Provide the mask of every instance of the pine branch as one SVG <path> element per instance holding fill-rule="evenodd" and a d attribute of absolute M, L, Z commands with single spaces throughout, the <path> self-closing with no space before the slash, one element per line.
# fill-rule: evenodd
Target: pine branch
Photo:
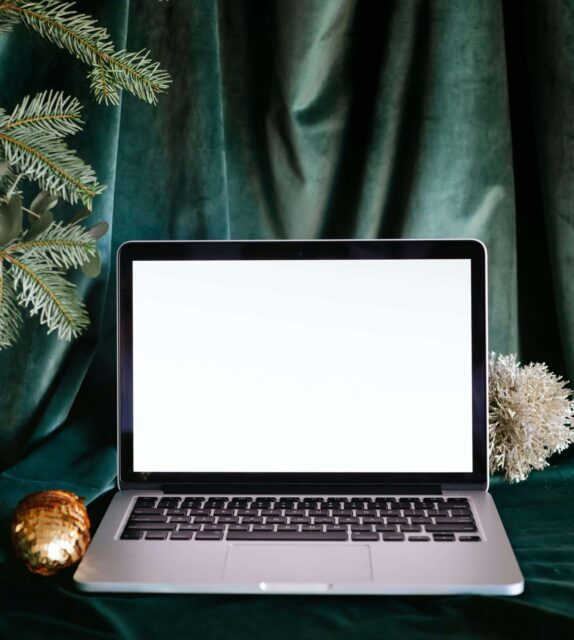
<path fill-rule="evenodd" d="M 97 64 L 88 75 L 90 82 L 90 87 L 97 102 L 109 105 L 118 106 L 120 102 L 120 95 L 118 86 L 115 84 L 113 75 L 109 68 L 103 64 Z"/>
<path fill-rule="evenodd" d="M 11 31 L 13 26 L 20 21 L 20 17 L 17 12 L 12 11 L 10 5 L 14 5 L 14 2 L 9 2 L 8 1 L 0 3 L 0 35 L 6 34 Z"/>
<path fill-rule="evenodd" d="M 13 284 L 9 270 L 4 269 L 4 263 L 0 257 L 0 349 L 12 346 L 17 340 L 20 330 L 22 322 L 22 316 L 16 302 L 16 297 Z"/>
<path fill-rule="evenodd" d="M 154 104 L 157 102 L 157 94 L 163 92 L 171 81 L 170 75 L 149 59 L 147 51 L 133 52 L 121 51 L 115 52 L 113 44 L 106 29 L 98 26 L 97 22 L 93 17 L 74 11 L 75 2 L 66 3 L 59 0 L 37 0 L 33 2 L 25 2 L 21 0 L 11 0 L 0 4 L 0 13 L 18 14 L 25 25 L 59 47 L 68 51 L 93 68 L 90 74 L 91 86 L 97 101 L 109 104 L 119 104 L 118 88 L 124 88 L 140 98 Z"/>
<path fill-rule="evenodd" d="M 157 103 L 157 94 L 166 90 L 171 82 L 169 74 L 161 68 L 158 62 L 153 62 L 149 57 L 149 51 L 129 52 L 125 50 L 115 52 L 111 57 L 105 57 L 99 70 L 94 70 L 90 76 L 92 81 L 91 85 L 97 98 L 102 95 L 101 101 L 105 101 L 104 92 L 112 87 L 120 87 L 128 91 L 144 101 L 153 104 Z M 113 103 L 113 99 L 107 101 Z"/>
<path fill-rule="evenodd" d="M 4 126 L 5 130 L 28 128 L 45 132 L 58 136 L 72 135 L 81 130 L 82 121 L 81 116 L 81 105 L 77 99 L 66 95 L 62 92 L 45 91 L 34 96 L 26 96 L 19 105 L 15 107 Z"/>
<path fill-rule="evenodd" d="M 27 2 L 20 0 L 13 0 L 5 7 L 6 11 L 18 14 L 26 26 L 36 31 L 43 37 L 59 47 L 68 51 L 85 63 L 91 66 L 98 64 L 100 56 L 113 54 L 113 44 L 110 39 L 107 29 L 99 26 L 96 19 L 90 16 L 78 13 L 72 9 L 74 2 L 65 3 L 58 0 L 38 0 Z"/>
<path fill-rule="evenodd" d="M 40 315 L 40 324 L 46 324 L 49 333 L 56 331 L 60 339 L 69 340 L 73 337 L 77 337 L 89 324 L 89 318 L 85 306 L 78 297 L 75 286 L 63 277 L 63 272 L 54 268 L 46 258 L 38 255 L 22 255 L 16 256 L 5 251 L 0 251 L 0 255 L 11 264 L 10 270 L 13 275 L 14 287 L 17 293 L 17 303 L 28 308 L 31 316 Z"/>
<path fill-rule="evenodd" d="M 6 247 L 5 251 L 10 254 L 22 254 L 28 259 L 41 259 L 52 265 L 59 270 L 67 270 L 71 268 L 77 268 L 89 262 L 97 253 L 96 240 L 89 230 L 82 226 L 75 224 L 64 225 L 60 221 L 52 224 L 35 238 L 29 241 L 24 237 L 23 241 L 17 242 Z"/>
<path fill-rule="evenodd" d="M 92 168 L 86 164 L 57 136 L 46 131 L 27 127 L 7 129 L 6 117 L 0 119 L 0 145 L 3 149 L 5 159 L 14 171 L 22 174 L 38 183 L 41 189 L 63 198 L 73 204 L 79 200 L 90 209 L 93 197 L 102 192 L 105 186 L 99 184 Z"/>

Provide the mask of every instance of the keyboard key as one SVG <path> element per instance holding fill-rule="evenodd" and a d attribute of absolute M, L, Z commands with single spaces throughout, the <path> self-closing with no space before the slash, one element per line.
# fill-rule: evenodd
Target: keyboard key
<path fill-rule="evenodd" d="M 170 517 L 169 522 L 176 523 L 181 523 L 188 524 L 192 521 L 190 517 L 180 516 L 174 516 Z"/>
<path fill-rule="evenodd" d="M 333 517 L 315 517 L 313 520 L 314 524 L 335 524 L 337 520 Z"/>
<path fill-rule="evenodd" d="M 353 532 L 350 538 L 354 541 L 368 541 L 375 542 L 379 540 L 379 534 L 372 532 Z"/>
<path fill-rule="evenodd" d="M 404 534 L 400 533 L 382 533 L 383 541 L 403 541 L 406 539 L 405 538 Z"/>
<path fill-rule="evenodd" d="M 161 508 L 178 508 L 180 502 L 180 498 L 161 498 L 157 506 Z"/>
<path fill-rule="evenodd" d="M 478 530 L 474 524 L 470 523 L 471 524 L 436 524 L 432 525 L 428 524 L 424 526 L 427 533 L 450 532 L 474 532 Z"/>
<path fill-rule="evenodd" d="M 193 518 L 193 522 L 196 523 L 210 523 L 210 524 L 215 522 L 215 517 L 202 515 L 203 516 L 196 516 Z"/>
<path fill-rule="evenodd" d="M 367 525 L 352 525 L 351 527 L 351 531 L 354 532 L 372 532 L 373 530 L 371 526 Z"/>
<path fill-rule="evenodd" d="M 339 517 L 338 519 L 338 523 L 342 525 L 343 524 L 360 524 L 360 519 L 356 517 Z"/>
<path fill-rule="evenodd" d="M 131 515 L 129 521 L 130 523 L 143 522 L 167 522 L 168 520 L 167 516 L 149 516 L 135 515 Z"/>
<path fill-rule="evenodd" d="M 145 507 L 151 506 L 156 504 L 157 498 L 153 497 L 138 497 L 135 502 L 135 505 Z"/>
<path fill-rule="evenodd" d="M 480 536 L 459 536 L 459 541 L 466 542 L 477 542 L 481 541 L 481 540 Z"/>
<path fill-rule="evenodd" d="M 407 532 L 421 532 L 423 528 L 419 525 L 399 525 L 399 530 L 404 533 Z"/>
<path fill-rule="evenodd" d="M 192 531 L 177 531 L 179 532 L 175 532 L 171 533 L 170 538 L 172 540 L 188 540 L 192 539 L 194 532 Z"/>
<path fill-rule="evenodd" d="M 136 530 L 126 530 L 128 529 L 124 530 L 121 536 L 122 541 L 123 540 L 138 540 L 142 538 L 144 533 L 144 531 Z"/>
<path fill-rule="evenodd" d="M 404 517 L 388 517 L 387 519 L 387 523 L 390 524 L 408 524 L 408 518 Z"/>
<path fill-rule="evenodd" d="M 333 532 L 329 531 L 323 532 L 302 532 L 282 531 L 278 530 L 273 532 L 254 531 L 250 532 L 240 531 L 229 531 L 227 534 L 227 540 L 270 540 L 293 541 L 345 541 L 349 538 L 347 532 Z M 201 534 L 197 534 L 196 538 Z"/>
<path fill-rule="evenodd" d="M 432 539 L 436 542 L 451 541 L 455 541 L 455 537 L 454 534 L 434 534 Z"/>
<path fill-rule="evenodd" d="M 289 525 L 283 524 L 285 525 L 278 525 L 277 527 L 277 531 L 298 531 L 298 526 L 296 525 Z"/>
<path fill-rule="evenodd" d="M 474 524 L 474 520 L 472 516 L 466 516 L 464 517 L 457 517 L 447 518 L 439 517 L 435 518 L 435 524 L 467 524 L 469 523 Z"/>
<path fill-rule="evenodd" d="M 363 517 L 362 519 L 362 523 L 365 524 L 384 524 L 384 519 L 381 517 Z"/>
<path fill-rule="evenodd" d="M 418 542 L 426 542 L 430 541 L 430 537 L 428 536 L 409 536 L 408 539 L 409 541 Z"/>
<path fill-rule="evenodd" d="M 286 524 L 287 522 L 287 518 L 283 516 L 279 516 L 273 515 L 275 516 L 269 516 L 265 519 L 265 523 L 268 524 Z"/>
<path fill-rule="evenodd" d="M 225 529 L 225 525 L 215 524 L 205 524 L 203 527 L 202 531 L 224 531 Z"/>
<path fill-rule="evenodd" d="M 198 531 L 202 528 L 200 524 L 183 524 L 178 527 L 178 531 Z"/>
<path fill-rule="evenodd" d="M 432 518 L 430 517 L 412 517 L 411 520 L 411 524 L 415 525 L 416 524 L 432 524 L 433 522 Z"/>
<path fill-rule="evenodd" d="M 321 525 L 302 525 L 301 530 L 301 531 L 306 532 L 320 532 L 323 530 Z"/>
<path fill-rule="evenodd" d="M 254 525 L 253 526 L 253 531 L 273 531 L 275 527 L 271 524 L 256 524 Z"/>
<path fill-rule="evenodd" d="M 201 531 L 196 533 L 195 540 L 223 540 L 223 531 Z M 232 532 L 235 533 L 244 533 L 242 532 Z"/>
<path fill-rule="evenodd" d="M 424 517 L 426 515 L 425 514 L 424 510 L 420 509 L 406 509 L 402 512 L 404 516 L 420 516 Z"/>
<path fill-rule="evenodd" d="M 248 526 L 250 525 L 242 524 L 230 524 L 228 528 L 229 531 L 235 530 L 238 531 L 248 531 L 250 527 Z"/>
<path fill-rule="evenodd" d="M 290 524 L 310 524 L 311 522 L 311 518 L 307 517 L 297 516 L 292 516 L 289 521 Z"/>
<path fill-rule="evenodd" d="M 241 524 L 262 524 L 264 519 L 262 517 L 258 516 L 245 516 L 241 518 Z"/>
<path fill-rule="evenodd" d="M 133 512 L 132 510 L 132 515 L 164 515 L 164 509 L 148 508 L 134 508 Z"/>
<path fill-rule="evenodd" d="M 446 501 L 449 505 L 454 503 L 459 504 L 468 504 L 468 499 L 466 498 L 462 498 L 458 497 L 460 498 L 447 498 Z"/>
<path fill-rule="evenodd" d="M 220 524 L 234 524 L 239 523 L 239 517 L 235 516 L 221 516 L 217 518 L 217 523 Z"/>
<path fill-rule="evenodd" d="M 146 533 L 145 539 L 148 540 L 164 540 L 168 537 L 168 532 L 166 531 L 151 531 Z"/>
<path fill-rule="evenodd" d="M 326 527 L 326 531 L 329 532 L 341 532 L 346 534 L 347 532 L 347 527 L 343 526 L 333 525 L 327 525 Z"/>
<path fill-rule="evenodd" d="M 187 510 L 185 509 L 167 509 L 166 514 L 166 515 L 170 516 L 186 516 L 187 514 Z"/>
<path fill-rule="evenodd" d="M 465 517 L 472 516 L 472 511 L 469 509 L 452 509 L 450 514 L 454 517 Z"/>
<path fill-rule="evenodd" d="M 397 532 L 397 526 L 395 525 L 385 525 L 377 524 L 374 529 L 378 532 L 389 533 L 393 533 Z"/>
<path fill-rule="evenodd" d="M 140 523 L 128 523 L 127 528 L 130 530 L 140 530 L 149 531 L 153 530 L 166 531 L 176 530 L 176 524 L 166 523 L 144 522 Z"/>

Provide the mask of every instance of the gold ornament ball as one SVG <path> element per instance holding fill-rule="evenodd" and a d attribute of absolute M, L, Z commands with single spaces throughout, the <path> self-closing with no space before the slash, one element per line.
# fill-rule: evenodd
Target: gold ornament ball
<path fill-rule="evenodd" d="M 33 493 L 20 501 L 13 514 L 11 526 L 11 536 L 16 555 L 20 557 L 31 572 L 43 575 L 52 575 L 64 568 L 78 562 L 85 552 L 90 542 L 90 521 L 82 499 L 70 492 L 61 490 L 53 490 Z"/>

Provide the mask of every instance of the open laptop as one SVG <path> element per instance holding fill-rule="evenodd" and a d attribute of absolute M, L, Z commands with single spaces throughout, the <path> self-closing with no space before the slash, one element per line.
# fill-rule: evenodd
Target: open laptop
<path fill-rule="evenodd" d="M 119 487 L 74 578 L 79 588 L 89 591 L 344 594 L 519 594 L 524 581 L 487 486 L 487 417 L 486 250 L 475 240 L 355 240 L 351 241 L 241 241 L 129 242 L 118 250 Z"/>

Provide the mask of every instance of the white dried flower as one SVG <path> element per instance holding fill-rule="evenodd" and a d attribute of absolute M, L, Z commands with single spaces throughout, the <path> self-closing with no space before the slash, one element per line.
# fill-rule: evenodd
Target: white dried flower
<path fill-rule="evenodd" d="M 500 470 L 504 471 L 506 481 L 517 482 L 524 480 L 532 469 L 540 470 L 548 466 L 548 457 L 567 448 L 574 440 L 574 403 L 570 398 L 571 392 L 563 379 L 549 371 L 546 364 L 532 363 L 521 367 L 515 355 L 502 356 L 491 353 L 489 360 L 489 439 L 490 473 Z"/>

